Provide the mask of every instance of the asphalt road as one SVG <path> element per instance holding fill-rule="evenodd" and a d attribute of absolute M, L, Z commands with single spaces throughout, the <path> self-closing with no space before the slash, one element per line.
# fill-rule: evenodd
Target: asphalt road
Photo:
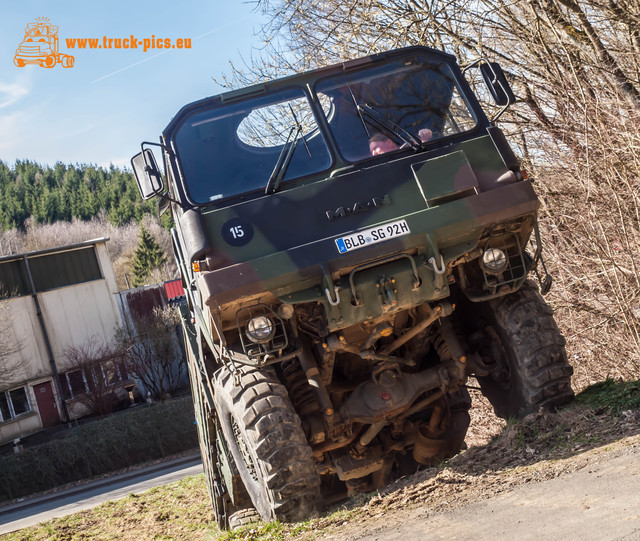
<path fill-rule="evenodd" d="M 191 455 L 138 470 L 88 483 L 66 490 L 6 506 L 0 507 L 0 535 L 38 524 L 56 517 L 61 517 L 97 506 L 104 502 L 124 497 L 132 493 L 140 493 L 154 487 L 174 482 L 191 475 L 196 475 L 203 472 L 200 455 Z"/>
<path fill-rule="evenodd" d="M 585 468 L 543 482 L 521 485 L 504 494 L 460 508 L 437 513 L 429 513 L 419 506 L 398 518 L 387 517 L 376 524 L 368 524 L 368 531 L 352 537 L 340 531 L 342 541 L 353 539 L 360 541 L 395 541 L 399 539 L 406 541 L 485 541 L 506 540 L 529 541 L 551 540 L 574 541 L 640 541 L 640 447 L 634 447 L 615 457 L 604 453 L 601 459 Z"/>

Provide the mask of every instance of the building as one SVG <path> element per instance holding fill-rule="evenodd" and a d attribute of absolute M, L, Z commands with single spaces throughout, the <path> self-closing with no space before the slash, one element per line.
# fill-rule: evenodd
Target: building
<path fill-rule="evenodd" d="M 89 370 L 69 365 L 68 352 L 70 348 L 81 348 L 88 344 L 111 342 L 122 321 L 116 297 L 117 285 L 106 245 L 107 237 L 68 246 L 0 257 L 0 348 L 0 444 L 58 423 L 73 419 L 86 414 L 86 409 L 77 398 L 89 390 L 107 372 L 101 364 Z M 124 387 L 130 379 L 123 366 L 116 358 L 103 361 L 109 363 L 109 385 Z M 3 350 L 9 353 L 2 354 L 3 343 L 19 346 Z"/>
<path fill-rule="evenodd" d="M 166 326 L 160 334 L 154 334 L 153 330 L 158 321 L 153 318 L 149 319 L 157 308 L 163 309 L 187 302 L 181 279 L 156 284 L 143 286 L 119 292 L 117 298 L 121 316 L 128 335 L 138 340 L 137 355 L 129 356 L 129 364 L 137 390 L 145 397 L 148 393 L 159 396 L 186 388 L 189 384 L 182 333 L 182 327 L 175 318 L 176 314 L 161 323 Z"/>

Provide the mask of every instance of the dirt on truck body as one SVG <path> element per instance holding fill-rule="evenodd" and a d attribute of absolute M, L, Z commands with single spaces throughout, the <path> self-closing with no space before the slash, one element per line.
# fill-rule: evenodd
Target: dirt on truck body
<path fill-rule="evenodd" d="M 471 404 L 466 384 L 474 376 L 500 417 L 515 417 L 569 401 L 573 395 L 564 341 L 530 274 L 534 272 L 544 291 L 551 284 L 541 261 L 541 241 L 537 226 L 538 199 L 499 127 L 487 118 L 453 56 L 423 47 L 411 47 L 347 62 L 197 101 L 181 109 L 156 143 L 144 143 L 132 162 L 143 198 L 157 196 L 174 217 L 173 243 L 189 303 L 183 310 L 184 333 L 203 462 L 218 524 L 228 528 L 256 510 L 263 519 L 299 520 L 314 514 L 324 503 L 385 485 L 394 477 L 452 456 L 463 448 Z M 482 60 L 466 69 L 479 69 L 501 112 L 515 100 L 499 65 Z M 163 177 L 149 145 L 160 146 L 164 164 Z"/>

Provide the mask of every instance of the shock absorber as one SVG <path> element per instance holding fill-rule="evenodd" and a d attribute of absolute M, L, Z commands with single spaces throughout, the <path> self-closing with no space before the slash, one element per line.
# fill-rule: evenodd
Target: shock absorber
<path fill-rule="evenodd" d="M 321 443 L 327 439 L 322 412 L 316 394 L 311 386 L 305 373 L 298 359 L 293 358 L 282 362 L 282 374 L 292 403 L 301 420 L 308 442 L 313 446 Z"/>
<path fill-rule="evenodd" d="M 452 358 L 451 352 L 448 345 L 441 332 L 438 332 L 434 338 L 433 345 L 441 361 L 446 361 Z"/>
<path fill-rule="evenodd" d="M 463 368 L 467 361 L 467 357 L 454 328 L 449 319 L 443 318 L 440 323 L 440 328 L 434 341 L 434 345 L 441 361 L 445 362 L 449 360 L 456 360 Z"/>
<path fill-rule="evenodd" d="M 282 373 L 285 380 L 285 384 L 288 390 L 290 399 L 295 409 L 302 419 L 320 413 L 320 407 L 314 392 L 307 379 L 298 359 L 294 358 L 282 362 Z"/>

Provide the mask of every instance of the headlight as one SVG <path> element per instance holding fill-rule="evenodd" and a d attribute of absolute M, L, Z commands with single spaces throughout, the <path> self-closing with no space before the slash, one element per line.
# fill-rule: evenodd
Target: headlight
<path fill-rule="evenodd" d="M 246 326 L 246 337 L 252 342 L 258 344 L 269 342 L 275 333 L 275 327 L 273 321 L 268 316 L 262 315 L 249 320 Z"/>
<path fill-rule="evenodd" d="M 490 248 L 485 250 L 482 257 L 482 265 L 485 271 L 491 274 L 500 274 L 506 269 L 508 262 L 506 254 L 502 250 L 495 248 Z"/>

